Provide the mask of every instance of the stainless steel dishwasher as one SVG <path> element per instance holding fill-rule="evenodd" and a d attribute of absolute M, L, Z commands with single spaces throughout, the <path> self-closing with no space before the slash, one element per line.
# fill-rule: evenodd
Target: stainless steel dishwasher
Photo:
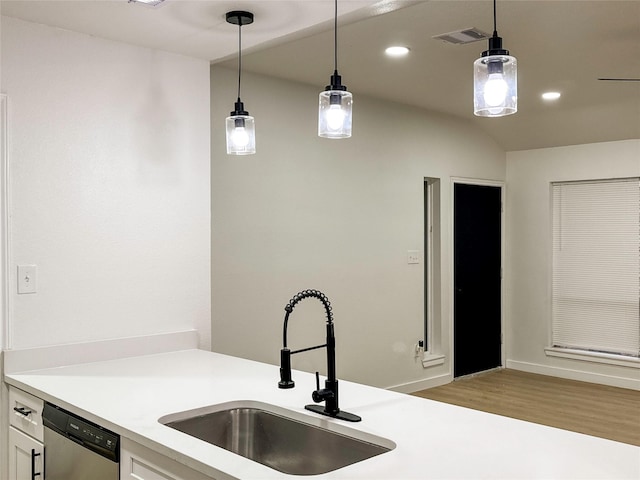
<path fill-rule="evenodd" d="M 119 480 L 119 435 L 77 416 L 52 404 L 45 402 L 43 413 L 45 456 L 45 480 Z"/>

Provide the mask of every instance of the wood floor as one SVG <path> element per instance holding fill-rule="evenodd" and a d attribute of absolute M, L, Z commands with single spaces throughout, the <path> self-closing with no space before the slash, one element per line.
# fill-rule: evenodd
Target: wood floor
<path fill-rule="evenodd" d="M 506 369 L 500 369 L 474 376 L 463 378 L 446 385 L 414 393 L 417 396 L 550 426 L 640 446 L 640 392 L 638 391 L 576 381 Z"/>

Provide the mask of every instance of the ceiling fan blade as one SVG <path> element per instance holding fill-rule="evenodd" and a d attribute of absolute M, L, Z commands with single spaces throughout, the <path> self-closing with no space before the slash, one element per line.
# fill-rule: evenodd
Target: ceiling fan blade
<path fill-rule="evenodd" d="M 631 82 L 640 81 L 640 78 L 598 78 L 598 80 L 603 81 L 616 81 Z"/>

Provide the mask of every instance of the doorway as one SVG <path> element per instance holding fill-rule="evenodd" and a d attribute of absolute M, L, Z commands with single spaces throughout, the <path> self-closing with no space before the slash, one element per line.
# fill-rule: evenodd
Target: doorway
<path fill-rule="evenodd" d="M 502 186 L 494 184 L 453 183 L 454 236 L 454 335 L 453 348 L 454 378 L 496 368 L 502 365 L 502 293 L 501 283 L 502 261 Z"/>

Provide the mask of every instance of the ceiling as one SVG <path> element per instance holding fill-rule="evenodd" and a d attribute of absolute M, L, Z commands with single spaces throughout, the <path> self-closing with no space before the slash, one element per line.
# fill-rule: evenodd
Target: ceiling
<path fill-rule="evenodd" d="M 357 98 L 362 95 L 389 100 L 466 119 L 492 136 L 508 151 L 535 148 L 640 138 L 640 82 L 598 82 L 599 77 L 640 78 L 640 0 L 498 0 L 497 25 L 505 46 L 518 61 L 518 114 L 500 118 L 477 118 L 472 113 L 472 63 L 487 46 L 486 40 L 463 45 L 446 44 L 432 36 L 471 27 L 492 33 L 492 2 L 488 0 L 377 1 L 339 0 L 338 67 L 344 83 L 354 95 L 354 122 L 357 122 Z M 1 0 L 1 14 L 98 36 L 200 58 L 236 69 L 237 27 L 225 23 L 224 14 L 231 10 L 249 10 L 255 14 L 254 24 L 243 27 L 243 70 L 313 85 L 322 91 L 333 71 L 333 2 L 329 0 L 169 0 L 155 8 L 120 0 L 16 0 Z M 408 46 L 411 50 L 406 58 L 390 58 L 383 55 L 384 48 L 392 44 Z M 556 102 L 543 101 L 539 95 L 551 89 L 563 94 Z"/>

